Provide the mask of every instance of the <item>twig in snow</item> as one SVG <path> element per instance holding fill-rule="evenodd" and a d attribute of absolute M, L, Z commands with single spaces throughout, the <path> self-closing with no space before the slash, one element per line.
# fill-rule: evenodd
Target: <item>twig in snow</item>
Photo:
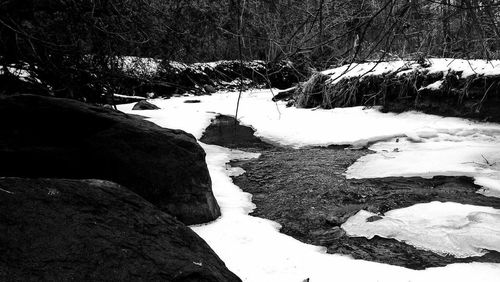
<path fill-rule="evenodd" d="M 473 164 L 483 167 L 491 167 L 496 165 L 498 163 L 496 162 L 491 163 L 488 159 L 481 154 L 481 156 L 484 160 L 486 162 L 482 163 L 474 162 L 475 161 L 469 162 L 465 162 L 462 164 Z"/>
<path fill-rule="evenodd" d="M 496 162 L 492 163 L 489 162 L 488 159 L 485 158 L 484 155 L 481 154 L 482 158 L 484 159 L 486 164 L 489 166 L 493 166 L 497 163 Z"/>

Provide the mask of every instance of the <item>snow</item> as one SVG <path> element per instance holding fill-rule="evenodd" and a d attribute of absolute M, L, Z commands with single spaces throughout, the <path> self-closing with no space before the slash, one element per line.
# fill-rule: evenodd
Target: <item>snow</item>
<path fill-rule="evenodd" d="M 407 70 L 407 69 L 416 67 L 415 63 L 400 60 L 398 61 L 379 62 L 355 63 L 349 64 L 336 68 L 323 71 L 320 73 L 331 76 L 330 83 L 336 83 L 342 79 L 347 78 L 363 76 L 368 76 L 383 75 L 389 73 Z"/>
<path fill-rule="evenodd" d="M 366 109 L 362 107 L 338 108 L 331 110 L 286 108 L 286 102 L 273 103 L 271 99 L 274 93 L 269 90 L 243 91 L 238 116 L 241 123 L 253 127 L 256 131 L 257 136 L 275 143 L 296 148 L 308 146 L 325 146 L 333 144 L 356 144 L 361 145 L 402 136 L 416 132 L 430 131 L 435 132 L 445 132 L 456 131 L 450 135 L 468 134 L 472 135 L 477 132 L 492 135 L 495 139 L 500 137 L 500 124 L 477 123 L 457 118 L 446 118 L 414 112 L 399 114 L 379 112 L 376 108 Z M 185 105 L 184 101 L 192 99 L 192 95 L 163 100 L 150 100 L 161 108 L 166 109 L 165 113 L 155 112 L 151 113 L 154 117 L 159 116 L 164 119 L 174 119 L 184 111 L 190 111 L 194 116 L 188 121 L 172 121 L 175 128 L 180 128 L 184 122 L 192 123 L 207 115 L 214 117 L 219 114 L 234 116 L 238 96 L 238 92 L 220 92 L 210 96 L 195 96 L 201 102 L 194 105 Z M 204 127 L 200 126 L 194 135 L 200 137 Z"/>
<path fill-rule="evenodd" d="M 444 81 L 440 80 L 437 81 L 419 89 L 419 91 L 426 90 L 424 89 L 431 90 L 437 90 L 441 89 L 442 86 Z"/>
<path fill-rule="evenodd" d="M 431 66 L 423 66 L 413 61 L 408 61 L 402 60 L 383 62 L 378 62 L 354 63 L 323 71 L 323 74 L 331 76 L 329 81 L 334 84 L 345 78 L 381 75 L 392 73 L 398 76 L 417 71 L 431 74 L 434 73 L 442 73 L 445 75 L 451 71 L 457 73 L 461 73 L 460 78 L 466 78 L 473 75 L 493 76 L 500 75 L 500 60 L 494 60 L 490 61 L 482 60 L 471 60 L 444 58 L 432 58 L 425 61 Z"/>
<path fill-rule="evenodd" d="M 428 59 L 431 65 L 428 69 L 429 73 L 433 73 L 442 72 L 446 74 L 448 71 L 452 70 L 456 72 L 462 72 L 461 77 L 466 78 L 470 76 L 475 74 L 487 76 L 493 76 L 500 75 L 500 60 L 494 60 L 490 61 L 482 60 L 471 60 L 443 58 L 437 59 Z"/>
<path fill-rule="evenodd" d="M 500 196 L 500 134 L 495 130 L 477 130 L 438 130 L 435 136 L 427 132 L 423 135 L 416 133 L 408 133 L 406 137 L 395 138 L 389 141 L 377 143 L 368 148 L 376 152 L 362 157 L 349 167 L 346 173 L 347 178 L 374 178 L 396 176 L 405 177 L 418 176 L 430 178 L 437 175 L 454 176 L 467 176 L 474 177 L 476 184 L 485 187 L 479 192 L 487 196 Z"/>
<path fill-rule="evenodd" d="M 118 58 L 122 68 L 126 72 L 137 75 L 142 75 L 153 76 L 159 73 L 162 63 L 168 63 L 168 65 L 174 72 L 178 74 L 189 69 L 194 73 L 203 74 L 207 70 L 214 71 L 217 66 L 226 64 L 239 63 L 236 61 L 229 61 L 223 60 L 212 62 L 202 63 L 186 64 L 181 62 L 173 61 L 164 62 L 160 59 L 144 57 L 128 56 L 123 56 Z M 248 61 L 243 62 L 245 66 L 256 70 L 264 67 L 266 63 L 264 61 L 256 60 Z"/>
<path fill-rule="evenodd" d="M 242 92 L 238 118 L 242 124 L 250 126 L 256 130 L 255 135 L 272 143 L 295 148 L 310 146 L 325 146 L 333 144 L 353 144 L 356 148 L 376 143 L 369 148 L 377 153 L 364 156 L 351 166 L 346 173 L 347 178 L 368 178 L 394 176 L 419 176 L 430 177 L 438 175 L 464 175 L 483 179 L 480 185 L 486 188 L 482 193 L 489 196 L 500 195 L 500 124 L 482 123 L 457 118 L 443 117 L 415 112 L 408 112 L 400 114 L 382 113 L 374 108 L 366 110 L 362 107 L 338 108 L 332 110 L 287 108 L 284 102 L 273 103 L 271 99 L 274 92 L 268 90 Z M 238 92 L 222 92 L 209 96 L 195 96 L 201 102 L 195 104 L 183 103 L 193 96 L 150 100 L 164 111 L 146 111 L 153 121 L 161 126 L 183 129 L 194 134 L 196 138 L 200 138 L 204 129 L 210 124 L 210 120 L 218 114 L 234 116 L 238 96 Z M 132 104 L 119 107 L 124 110 L 131 110 Z M 189 112 L 189 116 L 183 119 L 185 112 Z"/>
<path fill-rule="evenodd" d="M 27 70 L 29 66 L 26 65 L 21 67 L 13 66 L 8 66 L 7 68 L 8 72 L 20 79 L 21 81 L 30 82 L 35 82 L 41 84 L 42 84 L 41 80 L 34 76 Z M 0 75 L 3 75 L 5 71 L 3 66 L 0 66 Z"/>
<path fill-rule="evenodd" d="M 151 76 L 155 75 L 158 71 L 162 60 L 151 58 L 142 57 L 128 56 L 123 56 L 119 58 L 122 66 L 123 71 L 131 73 L 137 75 L 146 75 Z"/>
<path fill-rule="evenodd" d="M 383 237 L 405 242 L 421 249 L 428 250 L 444 255 L 449 254 L 459 258 L 483 255 L 487 252 L 483 249 L 500 251 L 500 210 L 492 208 L 454 203 L 431 202 L 423 204 L 417 204 L 407 208 L 398 209 L 387 212 L 382 219 L 367 223 L 366 219 L 377 214 L 362 210 L 345 222 L 342 226 L 349 236 L 372 238 L 377 235 Z"/>
<path fill-rule="evenodd" d="M 193 66 L 204 68 L 215 69 L 217 66 L 226 64 L 239 63 L 239 61 L 220 60 L 218 61 L 209 62 L 201 63 L 194 63 Z M 257 68 L 262 68 L 266 64 L 264 61 L 260 60 L 253 60 L 251 61 L 244 61 L 243 63 L 246 67 Z"/>
<path fill-rule="evenodd" d="M 19 77 L 20 78 L 25 79 L 30 77 L 30 73 L 26 70 L 18 68 L 12 67 L 7 67 L 8 71 L 9 72 L 15 76 Z M 0 75 L 4 74 L 4 71 L 2 66 L 0 66 Z"/>
<path fill-rule="evenodd" d="M 448 266 L 417 271 L 389 265 L 352 259 L 346 256 L 326 254 L 323 248 L 305 244 L 278 232 L 280 227 L 278 223 L 248 215 L 254 207 L 251 201 L 251 195 L 243 192 L 233 184 L 229 175 L 241 174 L 243 169 L 227 167 L 227 162 L 232 159 L 251 158 L 258 155 L 202 144 L 207 154 L 206 158 L 213 184 L 214 194 L 221 208 L 222 216 L 214 222 L 192 227 L 213 249 L 233 272 L 245 281 L 302 281 L 308 277 L 312 281 L 449 281 L 497 281 L 500 276 L 500 265 L 487 263 L 452 264 Z M 273 103 L 271 99 L 273 93 L 269 90 L 243 92 L 238 117 L 241 123 L 256 128 L 256 135 L 271 142 L 296 148 L 310 146 L 337 144 L 355 144 L 359 146 L 382 140 L 389 140 L 373 145 L 399 143 L 412 144 L 434 144 L 429 149 L 447 147 L 441 143 L 447 141 L 451 145 L 460 145 L 471 150 L 471 156 L 483 155 L 493 161 L 498 153 L 498 146 L 500 135 L 500 124 L 478 123 L 456 118 L 445 118 L 413 112 L 402 114 L 381 113 L 375 109 L 364 109 L 360 107 L 330 110 L 286 108 L 284 102 Z M 200 103 L 183 103 L 194 96 L 187 96 L 150 100 L 162 110 L 146 110 L 139 113 L 160 126 L 185 130 L 199 139 L 210 122 L 218 113 L 234 116 L 238 92 L 221 92 L 210 96 L 195 96 Z M 450 162 L 462 168 L 458 173 L 481 171 L 482 178 L 475 179 L 484 184 L 492 179 L 487 176 L 497 171 L 496 167 L 491 168 L 484 165 L 484 160 L 457 157 Z M 120 110 L 131 113 L 132 104 L 118 106 Z M 428 149 L 424 148 L 418 153 Z"/>
<path fill-rule="evenodd" d="M 486 196 L 495 197 L 499 197 L 500 199 L 500 176 L 496 174 L 496 177 L 475 177 L 475 184 L 478 185 L 485 187 L 479 192 L 482 194 Z"/>

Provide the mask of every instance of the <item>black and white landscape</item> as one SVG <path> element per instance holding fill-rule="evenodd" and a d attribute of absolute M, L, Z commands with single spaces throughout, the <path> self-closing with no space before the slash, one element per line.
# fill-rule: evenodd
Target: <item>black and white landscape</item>
<path fill-rule="evenodd" d="M 0 281 L 401 281 L 499 281 L 500 267 L 500 2 L 477 0 L 402 1 L 388 0 L 358 1 L 322 0 L 135 1 L 117 0 L 1 0 L 0 9 Z"/>

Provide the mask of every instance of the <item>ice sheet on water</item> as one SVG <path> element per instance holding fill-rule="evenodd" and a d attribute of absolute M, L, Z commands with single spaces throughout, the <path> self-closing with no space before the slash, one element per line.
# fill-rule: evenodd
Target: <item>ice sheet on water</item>
<path fill-rule="evenodd" d="M 499 134 L 496 129 L 487 130 L 483 129 L 467 130 L 448 130 L 436 131 L 435 135 L 427 132 L 423 135 L 414 132 L 406 136 L 373 145 L 369 148 L 377 153 L 364 156 L 357 160 L 346 172 L 347 178 L 373 178 L 395 176 L 408 177 L 412 176 L 431 177 L 439 175 L 456 176 L 470 176 L 476 179 L 475 183 L 484 187 L 480 192 L 488 196 L 500 196 L 500 141 Z"/>
<path fill-rule="evenodd" d="M 496 197 L 500 197 L 500 178 L 499 174 L 494 176 L 486 177 L 475 177 L 475 184 L 479 185 L 484 187 L 484 189 L 480 191 L 480 193 L 486 196 Z"/>
<path fill-rule="evenodd" d="M 418 248 L 428 250 L 445 255 L 449 254 L 459 258 L 484 255 L 485 250 L 500 251 L 500 210 L 492 208 L 448 202 L 432 202 L 423 204 L 417 204 L 407 208 L 398 209 L 387 212 L 380 220 L 369 222 L 366 219 L 376 214 L 362 210 L 345 222 L 341 227 L 351 236 L 372 238 L 376 235 L 387 238 L 391 238 L 405 242 Z"/>

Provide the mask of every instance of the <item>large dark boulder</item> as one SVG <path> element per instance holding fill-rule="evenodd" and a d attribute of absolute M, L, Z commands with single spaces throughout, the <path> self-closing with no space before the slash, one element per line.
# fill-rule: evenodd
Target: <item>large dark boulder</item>
<path fill-rule="evenodd" d="M 145 120 L 116 111 L 71 100 L 29 95 L 0 97 L 0 176 L 67 178 L 93 178 L 110 180 L 129 188 L 155 205 L 187 224 L 201 223 L 213 220 L 221 214 L 211 189 L 211 181 L 205 160 L 205 154 L 193 136 L 179 130 L 165 129 Z"/>
<path fill-rule="evenodd" d="M 112 182 L 97 180 L 40 179 L 0 178 L 0 281 L 240 281 L 225 265 L 203 240 L 189 228 L 127 189 Z"/>

